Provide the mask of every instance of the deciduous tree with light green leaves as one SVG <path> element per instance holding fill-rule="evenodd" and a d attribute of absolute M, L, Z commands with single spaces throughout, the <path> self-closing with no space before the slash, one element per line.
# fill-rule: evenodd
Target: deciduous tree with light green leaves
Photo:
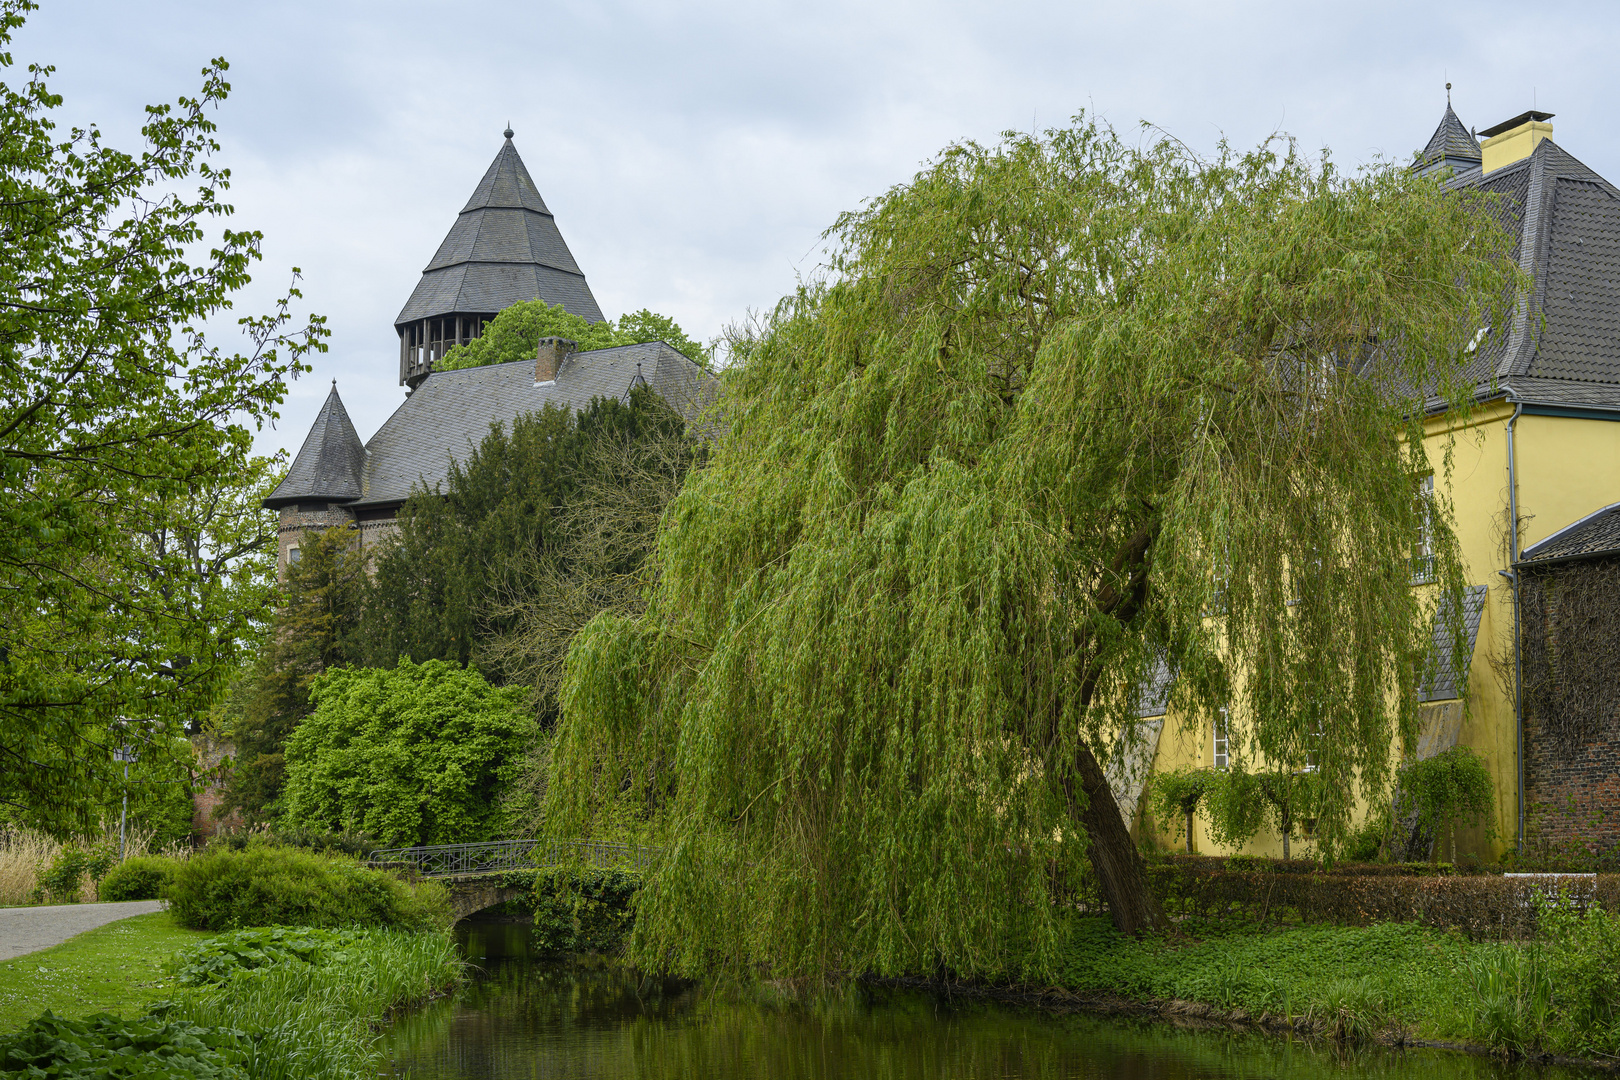
<path fill-rule="evenodd" d="M 709 364 L 709 349 L 690 339 L 674 320 L 644 309 L 613 320 L 593 322 L 539 299 L 516 303 L 499 312 L 485 327 L 481 336 L 464 345 L 453 346 L 434 367 L 441 371 L 534 359 L 539 340 L 544 337 L 561 337 L 576 342 L 581 352 L 661 340 L 699 364 Z"/>
<path fill-rule="evenodd" d="M 1038 977 L 1052 969 L 1063 890 L 1093 872 L 1117 926 L 1134 932 L 1163 924 L 1103 771 L 1110 753 L 1133 728 L 1142 686 L 1161 662 L 1175 672 L 1171 713 L 1203 726 L 1230 702 L 1232 751 L 1286 767 L 1311 748 L 1325 789 L 1317 829 L 1342 835 L 1356 795 L 1387 783 L 1390 746 L 1414 731 L 1413 683 L 1432 609 L 1411 587 L 1414 476 L 1425 472 L 1420 388 L 1464 402 L 1463 348 L 1522 288 L 1506 235 L 1480 200 L 1387 166 L 1347 175 L 1280 140 L 1203 160 L 1168 138 L 1133 147 L 1084 118 L 1070 129 L 951 147 L 915 177 L 838 220 L 826 277 L 784 300 L 758 333 L 735 345 L 723 437 L 665 514 L 647 612 L 592 622 L 569 653 L 547 805 L 549 828 L 570 836 L 629 819 L 667 852 L 639 898 L 634 960 L 673 971 L 919 972 Z M 1440 591 L 1460 594 L 1460 566 L 1442 506 L 1436 544 Z"/>
<path fill-rule="evenodd" d="M 111 756 L 132 730 L 146 731 L 154 748 L 206 710 L 237 665 L 256 616 L 237 609 L 260 591 L 245 585 L 262 545 L 234 546 L 253 530 L 209 532 L 207 498 L 254 486 L 263 475 L 250 459 L 253 430 L 270 419 L 309 350 L 324 348 L 322 319 L 292 320 L 293 289 L 266 315 L 240 318 L 244 349 L 221 348 L 205 335 L 206 322 L 227 312 L 260 255 L 261 233 L 227 228 L 229 173 L 208 160 L 219 148 L 209 114 L 229 92 L 223 59 L 204 67 L 200 94 L 146 109 L 143 150 L 131 154 L 108 147 L 97 128 L 62 130 L 51 117 L 63 100 L 48 88 L 49 67 L 32 66 L 21 84 L 0 84 L 0 118 L 6 149 L 0 163 L 0 462 L 0 805 L 10 817 L 71 834 L 91 827 L 118 774 Z M 7 48 L 33 3 L 0 1 L 0 49 Z M 187 533 L 205 538 L 201 549 L 176 540 Z"/>
<path fill-rule="evenodd" d="M 289 736 L 285 750 L 287 774 L 281 823 L 294 828 L 368 833 L 387 845 L 463 843 L 493 839 L 502 827 L 501 796 L 537 729 L 522 688 L 492 688 L 475 669 L 434 660 L 419 665 L 403 658 L 395 669 L 334 668 L 314 680 L 311 689 L 316 709 Z"/>

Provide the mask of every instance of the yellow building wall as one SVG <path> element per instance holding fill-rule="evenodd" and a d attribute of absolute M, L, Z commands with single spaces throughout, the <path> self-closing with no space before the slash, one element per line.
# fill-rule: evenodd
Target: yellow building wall
<path fill-rule="evenodd" d="M 1493 839 L 1484 827 L 1458 831 L 1458 851 L 1493 861 L 1514 847 L 1518 829 L 1518 778 L 1517 733 L 1510 674 L 1513 657 L 1513 613 L 1511 587 L 1499 572 L 1508 567 L 1508 423 L 1513 407 L 1499 401 L 1476 410 L 1464 421 L 1438 417 L 1429 422 L 1425 448 L 1435 472 L 1436 490 L 1452 502 L 1455 529 L 1469 584 L 1488 587 L 1467 684 L 1466 711 L 1459 742 L 1480 752 L 1494 776 L 1497 797 Z M 1620 501 L 1620 422 L 1522 414 L 1515 424 L 1516 471 L 1521 525 L 1520 550 L 1604 506 Z M 1211 765 L 1212 739 L 1207 726 L 1187 731 L 1176 715 L 1167 716 L 1153 764 L 1154 771 Z M 1194 849 L 1204 854 L 1246 854 L 1281 857 L 1281 837 L 1262 833 L 1237 853 L 1223 850 L 1210 838 L 1207 821 L 1200 815 L 1194 825 Z M 1146 797 L 1136 826 L 1139 837 L 1161 848 L 1185 850 L 1185 836 L 1177 837 L 1177 827 L 1161 828 L 1148 811 Z M 1309 856 L 1316 848 L 1309 840 L 1292 844 L 1295 856 Z M 1444 458 L 1449 446 L 1449 471 Z"/>

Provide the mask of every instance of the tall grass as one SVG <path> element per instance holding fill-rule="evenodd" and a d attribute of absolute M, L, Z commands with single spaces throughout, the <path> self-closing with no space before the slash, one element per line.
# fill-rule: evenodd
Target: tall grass
<path fill-rule="evenodd" d="M 35 830 L 22 828 L 0 831 L 0 907 L 21 906 L 37 903 L 36 893 L 43 871 L 50 867 L 65 846 L 63 842 Z M 130 825 L 125 836 L 124 848 L 126 859 L 148 854 L 184 859 L 190 854 L 190 848 L 183 844 L 172 844 L 161 849 L 154 847 L 155 831 Z M 115 821 L 104 826 L 101 835 L 86 837 L 78 842 L 82 848 L 99 847 L 116 852 L 119 845 L 118 825 Z M 98 899 L 95 882 L 86 877 L 80 884 L 76 899 L 80 902 L 93 902 Z"/>
<path fill-rule="evenodd" d="M 167 1019 L 185 1019 L 208 1028 L 224 1027 L 264 1033 L 256 1040 L 246 1072 L 254 1080 L 354 1080 L 377 1077 L 381 1061 L 375 1025 L 395 1011 L 422 1002 L 459 984 L 464 967 L 448 934 L 373 930 L 326 965 L 284 964 L 243 972 L 220 986 L 192 991 L 162 1008 Z"/>
<path fill-rule="evenodd" d="M 40 870 L 49 865 L 61 848 L 61 844 L 47 835 L 23 829 L 0 833 L 0 906 L 22 906 L 32 903 L 31 896 L 37 884 Z"/>

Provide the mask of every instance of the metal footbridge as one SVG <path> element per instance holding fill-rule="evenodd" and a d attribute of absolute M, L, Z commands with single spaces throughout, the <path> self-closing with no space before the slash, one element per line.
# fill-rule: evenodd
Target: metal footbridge
<path fill-rule="evenodd" d="M 366 862 L 373 867 L 409 868 L 422 877 L 458 877 L 540 869 L 561 866 L 581 866 L 601 869 L 644 870 L 650 867 L 661 853 L 661 849 L 601 841 L 547 839 L 425 846 L 375 850 Z"/>

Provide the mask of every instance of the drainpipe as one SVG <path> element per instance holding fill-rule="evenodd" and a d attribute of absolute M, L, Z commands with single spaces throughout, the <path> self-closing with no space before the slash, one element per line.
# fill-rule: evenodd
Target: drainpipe
<path fill-rule="evenodd" d="M 1509 388 L 1506 399 L 1514 403 L 1514 411 L 1507 423 L 1508 477 L 1510 544 L 1509 568 L 1498 573 L 1510 582 L 1514 616 L 1513 639 L 1514 663 L 1514 709 L 1516 748 L 1516 784 L 1517 808 L 1516 852 L 1523 856 L 1525 841 L 1525 783 L 1522 705 L 1522 672 L 1520 576 L 1517 566 L 1520 554 L 1516 490 L 1515 425 L 1522 412 L 1522 403 Z"/>

